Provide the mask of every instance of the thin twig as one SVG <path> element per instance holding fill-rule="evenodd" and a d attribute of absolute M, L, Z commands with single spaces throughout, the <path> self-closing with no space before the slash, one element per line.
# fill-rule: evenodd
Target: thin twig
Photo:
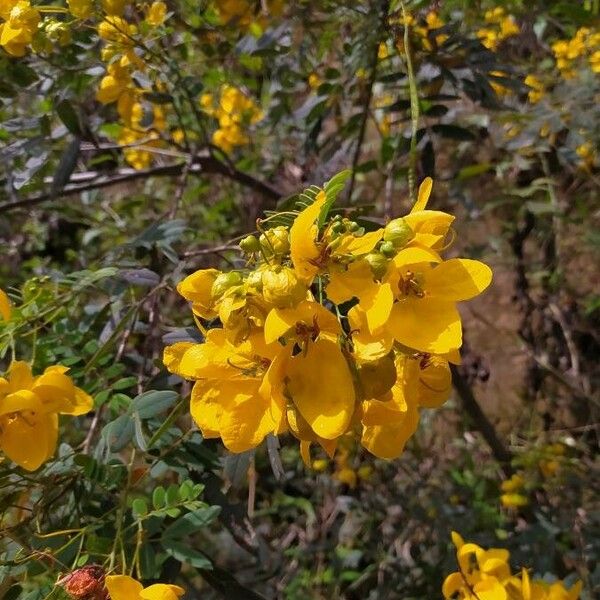
<path fill-rule="evenodd" d="M 85 173 L 85 183 L 75 183 L 82 180 L 82 174 L 77 174 L 64 187 L 58 195 L 48 192 L 2 204 L 0 204 L 0 213 L 19 208 L 27 208 L 53 199 L 96 189 L 103 188 L 150 177 L 168 177 L 180 175 L 186 167 L 187 163 L 177 163 L 140 170 L 128 169 L 122 169 L 108 175 L 100 171 L 90 172 Z M 244 186 L 259 192 L 271 200 L 275 201 L 281 198 L 281 194 L 267 183 L 262 181 L 247 173 L 238 170 L 233 167 L 222 162 L 211 156 L 195 157 L 193 164 L 189 168 L 189 174 L 220 174 Z"/>

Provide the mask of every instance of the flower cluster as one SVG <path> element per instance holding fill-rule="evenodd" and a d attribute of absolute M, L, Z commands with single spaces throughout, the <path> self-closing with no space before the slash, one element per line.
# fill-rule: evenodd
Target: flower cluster
<path fill-rule="evenodd" d="M 445 248 L 453 217 L 447 213 L 425 209 L 433 182 L 425 180 L 409 215 L 390 221 L 385 227 L 370 232 L 340 215 L 327 218 L 335 195 L 331 190 L 333 179 L 323 190 L 308 190 L 312 202 L 297 215 L 290 225 L 279 225 L 243 239 L 240 245 L 248 258 L 246 268 L 224 272 L 209 268 L 192 273 L 178 285 L 178 292 L 191 302 L 196 321 L 206 337 L 203 343 L 181 342 L 165 348 L 164 363 L 171 372 L 196 381 L 191 396 L 191 414 L 205 437 L 220 437 L 227 448 L 236 453 L 255 447 L 268 435 L 289 432 L 299 439 L 304 460 L 310 465 L 309 445 L 316 442 L 331 456 L 342 436 L 356 437 L 368 451 L 383 459 L 397 457 L 417 427 L 420 407 L 437 408 L 447 399 L 452 385 L 448 361 L 458 362 L 462 337 L 461 322 L 456 303 L 479 295 L 491 282 L 491 269 L 479 261 L 456 258 L 444 261 L 439 253 Z"/>
<path fill-rule="evenodd" d="M 409 33 L 412 34 L 413 42 L 417 48 L 431 52 L 437 47 L 441 46 L 448 38 L 448 34 L 436 32 L 446 25 L 437 12 L 432 10 L 423 17 L 418 18 L 413 15 L 400 16 L 390 19 L 390 24 L 397 24 L 403 27 L 409 26 Z M 395 43 L 398 50 L 401 54 L 404 53 L 404 41 L 402 32 L 397 38 Z"/>
<path fill-rule="evenodd" d="M 220 90 L 217 99 L 210 93 L 203 94 L 200 99 L 200 104 L 204 112 L 217 119 L 219 125 L 212 135 L 212 142 L 226 153 L 230 153 L 235 147 L 243 146 L 249 144 L 250 140 L 247 134 L 247 128 L 251 125 L 256 123 L 263 118 L 263 113 L 253 100 L 236 87 L 229 85 L 223 85 Z"/>
<path fill-rule="evenodd" d="M 93 399 L 81 389 L 75 386 L 72 381 L 66 374 L 68 368 L 59 365 L 48 367 L 41 376 L 33 377 L 30 365 L 22 361 L 12 361 L 6 378 L 0 376 L 0 450 L 10 459 L 27 470 L 32 471 L 51 458 L 56 449 L 58 430 L 58 414 L 81 415 L 90 411 L 93 407 Z M 12 316 L 12 307 L 9 299 L 4 291 L 0 289 L 0 324 L 10 321 Z"/>
<path fill-rule="evenodd" d="M 544 95 L 545 91 L 545 87 L 543 82 L 534 74 L 529 74 L 525 77 L 524 82 L 530 89 L 528 93 L 528 101 L 534 104 L 540 101 Z"/>
<path fill-rule="evenodd" d="M 565 79 L 574 78 L 577 65 L 581 59 L 585 59 L 594 73 L 600 73 L 600 32 L 587 27 L 583 27 L 578 29 L 573 38 L 569 39 L 558 40 L 552 44 L 552 49 L 556 62 L 557 67 Z"/>
<path fill-rule="evenodd" d="M 32 42 L 41 19 L 39 11 L 31 5 L 29 0 L 0 0 L 0 46 L 10 55 L 19 57 L 25 55 L 27 48 Z"/>
<path fill-rule="evenodd" d="M 444 580 L 442 591 L 445 599 L 475 600 L 578 600 L 583 585 L 580 581 L 569 589 L 560 581 L 548 583 L 544 580 L 531 579 L 527 570 L 523 568 L 519 574 L 513 574 L 509 563 L 510 555 L 507 549 L 493 548 L 486 550 L 474 543 L 466 543 L 458 533 L 452 531 L 452 539 L 456 547 L 459 571 L 452 573 Z"/>
<path fill-rule="evenodd" d="M 500 496 L 500 500 L 503 507 L 510 509 L 518 508 L 528 504 L 528 497 L 524 494 L 525 480 L 521 474 L 514 474 L 508 479 L 502 482 L 501 487 L 502 495 Z"/>
<path fill-rule="evenodd" d="M 102 60 L 107 63 L 106 72 L 101 81 L 96 96 L 97 100 L 104 104 L 115 103 L 122 125 L 117 142 L 124 147 L 123 153 L 128 163 L 136 169 L 143 169 L 150 165 L 153 158 L 152 149 L 161 145 L 161 134 L 166 128 L 165 115 L 162 106 L 150 102 L 146 96 L 150 89 L 145 89 L 134 77 L 135 72 L 148 73 L 147 65 L 137 49 L 137 39 L 141 31 L 149 31 L 162 24 L 166 16 L 166 4 L 160 0 L 143 6 L 145 16 L 144 27 L 139 27 L 123 17 L 127 4 L 126 0 L 104 0 L 102 4 L 105 13 L 104 18 L 98 26 L 98 35 L 105 43 L 101 53 Z M 85 19 L 89 14 L 77 3 L 77 12 Z"/>
<path fill-rule="evenodd" d="M 483 45 L 490 50 L 496 50 L 501 43 L 508 38 L 520 34 L 520 29 L 512 15 L 508 15 L 503 7 L 497 7 L 485 12 L 484 19 L 488 26 L 477 30 L 477 36 Z"/>

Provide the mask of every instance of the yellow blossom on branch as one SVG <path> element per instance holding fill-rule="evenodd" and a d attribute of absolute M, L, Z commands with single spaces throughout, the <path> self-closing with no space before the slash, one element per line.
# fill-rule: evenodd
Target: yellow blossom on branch
<path fill-rule="evenodd" d="M 41 464 L 51 458 L 56 449 L 58 433 L 58 414 L 81 415 L 90 411 L 93 407 L 93 399 L 82 390 L 76 387 L 66 374 L 68 368 L 60 366 L 48 367 L 41 376 L 34 377 L 28 364 L 21 361 L 16 361 L 11 364 L 7 378 L 0 378 L 0 449 L 9 458 L 28 471 L 36 470 Z"/>
<path fill-rule="evenodd" d="M 27 47 L 31 43 L 40 21 L 40 14 L 37 9 L 31 6 L 29 0 L 0 0 L 0 46 L 9 54 L 20 57 L 25 55 Z"/>
<path fill-rule="evenodd" d="M 312 191 L 312 202 L 302 209 L 288 225 L 279 225 L 243 239 L 239 246 L 249 259 L 245 268 L 225 272 L 207 268 L 188 275 L 177 287 L 190 304 L 206 340 L 201 343 L 181 342 L 165 348 L 164 363 L 169 371 L 196 382 L 192 391 L 191 414 L 205 437 L 220 437 L 227 448 L 237 453 L 255 447 L 268 435 L 289 432 L 300 441 L 302 458 L 310 465 L 310 444 L 317 443 L 331 456 L 342 439 L 354 438 L 374 455 L 389 459 L 398 456 L 417 428 L 421 408 L 437 408 L 448 398 L 451 388 L 450 362 L 460 362 L 461 324 L 455 304 L 480 294 L 491 282 L 491 270 L 482 262 L 459 258 L 443 261 L 439 253 L 445 247 L 453 216 L 426 208 L 433 182 L 427 178 L 410 213 L 370 232 L 347 218 L 327 215 L 332 201 L 325 189 Z M 212 97 L 202 103 L 212 107 Z"/>
<path fill-rule="evenodd" d="M 485 549 L 475 543 L 465 542 L 458 533 L 452 531 L 452 540 L 456 548 L 456 556 L 459 570 L 447 576 L 442 587 L 442 592 L 445 599 L 467 600 L 578 600 L 583 585 L 579 581 L 569 589 L 561 582 L 548 583 L 543 580 L 531 580 L 526 568 L 514 574 L 509 563 L 510 555 L 506 549 L 495 548 Z"/>

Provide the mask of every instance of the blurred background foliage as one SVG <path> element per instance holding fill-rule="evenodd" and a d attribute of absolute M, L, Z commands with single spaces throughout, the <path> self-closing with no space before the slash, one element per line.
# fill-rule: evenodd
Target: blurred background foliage
<path fill-rule="evenodd" d="M 124 2 L 120 15 L 132 33 L 121 39 L 101 24 L 119 13 L 97 2 L 86 16 L 76 15 L 76 1 L 45 5 L 23 47 L 5 46 L 0 52 L 0 287 L 8 293 L 14 308 L 10 321 L 0 322 L 0 354 L 3 371 L 13 356 L 32 361 L 36 373 L 57 362 L 70 367 L 75 382 L 94 397 L 95 411 L 62 427 L 58 455 L 33 475 L 4 460 L 0 465 L 0 596 L 32 600 L 63 597 L 55 578 L 87 563 L 123 568 L 142 580 L 179 581 L 193 598 L 312 598 L 439 599 L 444 575 L 456 569 L 449 531 L 484 545 L 510 548 L 514 568 L 526 564 L 538 577 L 582 579 L 584 600 L 600 593 L 600 523 L 598 454 L 600 318 L 599 272 L 600 24 L 598 1 L 335 1 L 168 0 L 164 6 Z M 312 472 L 304 467 L 293 442 L 232 456 L 193 429 L 187 411 L 189 385 L 167 374 L 160 359 L 164 345 L 198 335 L 173 286 L 195 268 L 236 264 L 236 241 L 253 229 L 264 211 L 289 208 L 302 188 L 322 183 L 346 167 L 354 170 L 338 204 L 359 216 L 383 222 L 409 207 L 409 193 L 424 176 L 434 177 L 433 207 L 457 214 L 457 249 L 494 266 L 495 286 L 466 312 L 466 343 L 454 397 L 440 410 L 426 414 L 402 458 L 392 462 L 377 460 L 355 447 L 343 448 L 332 462 L 317 457 Z"/>

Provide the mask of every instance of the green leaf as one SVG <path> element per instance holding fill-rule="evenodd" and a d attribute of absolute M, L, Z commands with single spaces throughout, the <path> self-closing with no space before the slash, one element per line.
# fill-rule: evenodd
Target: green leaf
<path fill-rule="evenodd" d="M 162 535 L 163 539 L 169 538 L 172 539 L 179 539 L 185 536 L 205 527 L 215 520 L 221 510 L 221 506 L 207 506 L 188 513 L 179 518 L 165 529 Z"/>
<path fill-rule="evenodd" d="M 167 390 L 162 391 L 154 390 L 150 390 L 141 394 L 135 398 L 132 403 L 132 410 L 136 411 L 141 419 L 148 419 L 166 411 L 176 402 L 178 395 L 176 392 Z"/>
<path fill-rule="evenodd" d="M 190 565 L 197 568 L 211 570 L 212 568 L 212 564 L 208 558 L 203 554 L 190 548 L 188 544 L 172 540 L 167 538 L 163 541 L 163 545 L 166 552 L 171 556 L 182 563 Z"/>
<path fill-rule="evenodd" d="M 57 114 L 63 123 L 72 134 L 79 136 L 82 134 L 82 129 L 78 114 L 69 100 L 65 99 L 55 106 Z"/>
<path fill-rule="evenodd" d="M 430 127 L 434 133 L 446 138 L 461 141 L 472 141 L 476 139 L 476 137 L 470 130 L 456 125 L 442 124 L 435 124 Z"/>
<path fill-rule="evenodd" d="M 165 490 L 163 486 L 159 486 L 154 489 L 152 499 L 153 506 L 155 510 L 159 510 L 165 506 Z"/>
<path fill-rule="evenodd" d="M 142 517 L 146 516 L 148 513 L 148 508 L 147 504 L 145 500 L 141 498 L 136 498 L 132 503 L 132 512 L 134 517 L 139 520 Z"/>
<path fill-rule="evenodd" d="M 102 435 L 110 449 L 114 452 L 117 452 L 123 449 L 131 440 L 134 434 L 134 424 L 130 414 L 119 415 L 114 421 L 108 423 L 102 430 Z"/>

